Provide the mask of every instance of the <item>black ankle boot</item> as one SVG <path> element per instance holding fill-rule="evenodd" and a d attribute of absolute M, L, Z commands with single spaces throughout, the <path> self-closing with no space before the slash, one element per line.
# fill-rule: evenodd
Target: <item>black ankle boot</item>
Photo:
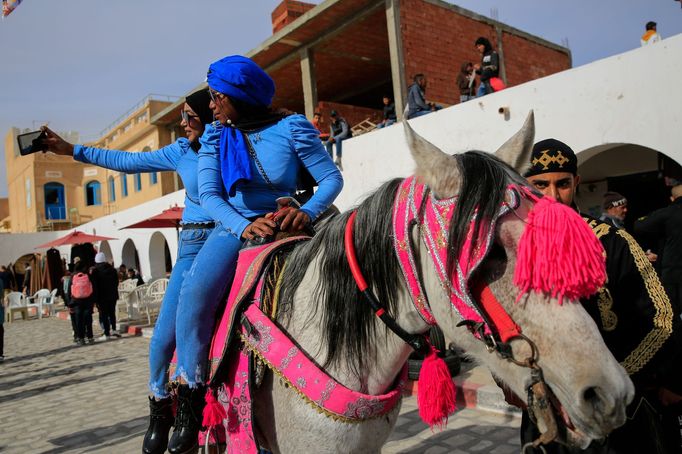
<path fill-rule="evenodd" d="M 203 417 L 203 411 L 205 404 L 205 398 L 206 386 L 200 386 L 196 388 L 191 388 L 187 385 L 179 385 L 177 389 L 178 406 L 175 421 L 175 429 L 168 444 L 168 452 L 172 454 L 187 454 L 195 452 L 198 448 L 198 434 L 201 429 L 201 424 Z"/>
<path fill-rule="evenodd" d="M 148 428 L 144 438 L 142 450 L 143 454 L 163 454 L 166 450 L 168 442 L 168 436 L 170 429 L 173 424 L 172 397 L 159 400 L 149 397 L 150 416 L 150 420 Z"/>

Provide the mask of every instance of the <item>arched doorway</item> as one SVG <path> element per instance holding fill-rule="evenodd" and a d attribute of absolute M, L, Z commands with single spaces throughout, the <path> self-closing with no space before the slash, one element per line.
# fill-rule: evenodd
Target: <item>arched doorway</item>
<path fill-rule="evenodd" d="M 125 264 L 127 268 L 133 268 L 139 271 L 140 267 L 138 253 L 134 243 L 131 239 L 127 239 L 124 244 L 122 250 L 121 264 Z"/>
<path fill-rule="evenodd" d="M 582 151 L 578 155 L 581 182 L 576 199 L 581 210 L 596 217 L 601 215 L 603 194 L 608 191 L 615 191 L 625 196 L 628 200 L 628 214 L 625 222 L 626 228 L 631 231 L 632 225 L 636 219 L 669 204 L 670 186 L 674 180 L 682 180 L 682 167 L 672 159 L 654 149 L 634 144 L 605 144 Z"/>
<path fill-rule="evenodd" d="M 52 220 L 59 220 L 66 219 L 65 196 L 64 185 L 56 182 L 49 182 L 44 185 L 45 219 Z"/>
<path fill-rule="evenodd" d="M 167 273 L 169 273 L 172 267 L 170 260 L 170 251 L 165 237 L 159 232 L 154 232 L 150 240 L 149 247 L 150 272 L 153 279 L 166 277 Z"/>
<path fill-rule="evenodd" d="M 112 263 L 114 262 L 113 258 L 113 254 L 111 250 L 111 248 L 108 241 L 106 240 L 100 242 L 99 248 L 99 252 L 101 252 L 105 254 L 106 260 L 107 262 Z"/>

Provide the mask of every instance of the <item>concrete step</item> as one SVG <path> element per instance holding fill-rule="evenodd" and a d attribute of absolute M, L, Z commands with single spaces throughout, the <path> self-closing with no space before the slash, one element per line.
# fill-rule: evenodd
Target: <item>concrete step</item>
<path fill-rule="evenodd" d="M 485 367 L 476 365 L 470 362 L 463 361 L 461 367 L 461 371 L 454 379 L 457 395 L 457 407 L 476 408 L 520 418 L 521 414 L 519 409 L 506 403 L 502 391 L 495 383 L 491 375 Z M 418 391 L 418 382 L 410 380 L 405 389 L 404 395 L 416 395 Z"/>

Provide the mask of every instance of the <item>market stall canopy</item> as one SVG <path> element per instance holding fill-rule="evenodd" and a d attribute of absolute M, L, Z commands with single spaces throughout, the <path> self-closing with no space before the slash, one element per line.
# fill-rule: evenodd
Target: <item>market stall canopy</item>
<path fill-rule="evenodd" d="M 52 241 L 36 247 L 35 249 L 41 249 L 55 247 L 72 244 L 90 243 L 100 241 L 111 240 L 115 240 L 116 238 L 94 235 L 75 230 L 67 235 Z"/>

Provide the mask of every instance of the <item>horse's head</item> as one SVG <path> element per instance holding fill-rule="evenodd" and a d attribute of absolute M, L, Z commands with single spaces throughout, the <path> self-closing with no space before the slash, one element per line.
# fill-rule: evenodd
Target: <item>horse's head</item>
<path fill-rule="evenodd" d="M 425 317 L 432 316 L 448 337 L 485 365 L 521 399 L 527 401 L 528 391 L 534 381 L 533 369 L 510 361 L 505 352 L 520 363 L 533 356 L 531 344 L 537 346 L 536 366 L 540 368 L 551 391 L 558 419 L 565 423 L 568 442 L 584 445 L 591 439 L 601 438 L 625 422 L 625 407 L 633 398 L 633 385 L 624 370 L 608 350 L 594 322 L 580 304 L 574 292 L 564 292 L 545 286 L 545 291 L 515 285 L 515 270 L 519 262 L 519 247 L 530 216 L 539 200 L 531 191 L 520 174 L 528 164 L 534 136 L 532 112 L 523 128 L 492 156 L 479 152 L 448 155 L 418 135 L 404 122 L 408 142 L 417 165 L 416 180 L 401 187 L 397 200 L 402 197 L 411 204 L 420 229 L 404 229 L 417 253 L 420 270 L 412 280 L 421 286 L 431 310 Z M 484 293 L 488 300 L 497 301 L 520 329 L 522 336 L 500 334 L 495 326 L 495 317 L 480 310 Z M 552 423 L 541 413 L 538 417 L 541 430 Z M 547 250 L 546 255 L 561 261 L 559 251 Z M 509 350 L 496 347 L 501 338 L 506 339 Z M 554 267 L 573 269 L 569 263 L 557 262 Z M 430 190 L 420 194 L 421 183 Z M 462 320 L 473 320 L 467 327 L 461 324 Z M 557 236 L 566 228 L 558 225 Z M 419 289 L 412 289 L 412 295 L 419 294 Z"/>

